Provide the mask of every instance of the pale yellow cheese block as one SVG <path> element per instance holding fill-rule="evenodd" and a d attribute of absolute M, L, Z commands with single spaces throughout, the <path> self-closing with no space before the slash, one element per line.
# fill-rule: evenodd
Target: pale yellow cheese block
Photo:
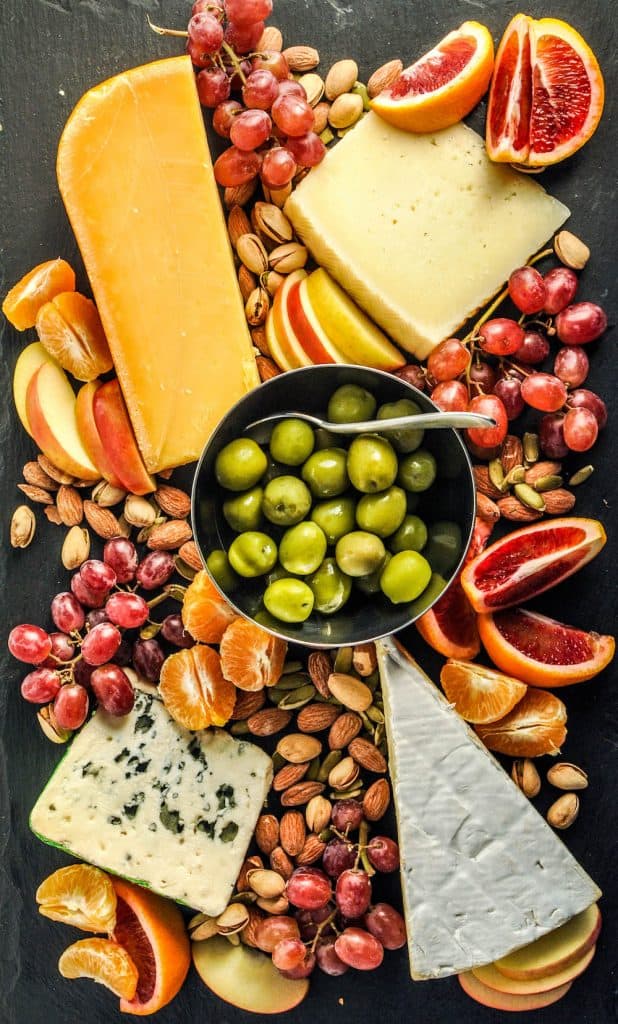
<path fill-rule="evenodd" d="M 422 135 L 403 132 L 370 113 L 329 152 L 323 162 L 307 176 L 289 198 L 284 209 L 302 240 L 317 259 L 391 338 L 422 360 L 441 341 L 449 336 L 496 293 L 514 269 L 527 261 L 569 216 L 569 210 L 529 177 L 488 160 L 482 137 L 461 123 L 438 133 Z"/>

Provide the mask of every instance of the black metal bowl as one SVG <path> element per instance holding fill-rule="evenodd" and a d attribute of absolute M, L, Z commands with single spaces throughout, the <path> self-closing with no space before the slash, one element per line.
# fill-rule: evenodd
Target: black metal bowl
<path fill-rule="evenodd" d="M 213 549 L 228 549 L 235 535 L 223 517 L 222 504 L 227 495 L 215 479 L 214 465 L 217 454 L 229 442 L 241 436 L 250 423 L 273 412 L 302 411 L 325 417 L 329 396 L 342 384 L 357 384 L 369 390 L 380 404 L 406 398 L 414 400 L 424 412 L 435 411 L 436 407 L 428 397 L 406 382 L 389 373 L 358 366 L 328 364 L 298 369 L 275 377 L 249 393 L 236 403 L 215 429 L 203 452 L 195 473 L 192 495 L 192 514 L 194 537 L 204 561 Z M 370 597 L 355 591 L 342 610 L 331 616 L 313 612 L 305 622 L 297 624 L 284 623 L 268 615 L 262 604 L 264 578 L 242 579 L 236 587 L 224 596 L 241 615 L 254 620 L 277 636 L 310 647 L 337 647 L 367 642 L 403 629 L 429 609 L 439 595 L 431 585 L 419 599 L 411 604 L 394 605 L 380 593 Z M 460 561 L 447 578 L 448 583 L 457 574 L 471 540 L 475 514 L 475 493 L 471 462 L 461 438 L 454 429 L 426 430 L 423 447 L 433 452 L 438 464 L 438 476 L 431 488 L 421 496 L 418 513 L 428 523 L 445 520 L 457 521 L 462 530 L 463 546 Z M 273 536 L 280 531 L 272 527 Z"/>

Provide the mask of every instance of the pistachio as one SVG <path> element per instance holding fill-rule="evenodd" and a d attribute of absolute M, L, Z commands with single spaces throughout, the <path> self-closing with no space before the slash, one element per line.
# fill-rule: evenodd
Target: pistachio
<path fill-rule="evenodd" d="M 278 916 L 286 914 L 289 908 L 289 902 L 285 896 L 283 895 L 273 898 L 258 898 L 257 902 L 257 906 L 269 914 Z"/>
<path fill-rule="evenodd" d="M 275 899 L 279 897 L 283 894 L 285 887 L 285 879 L 277 872 L 270 869 L 258 868 L 248 872 L 247 877 L 248 884 L 251 888 L 260 898 L 267 899 Z"/>
<path fill-rule="evenodd" d="M 579 810 L 579 797 L 574 793 L 565 793 L 555 801 L 547 811 L 547 820 L 552 827 L 562 830 L 571 826 L 578 816 Z"/>
<path fill-rule="evenodd" d="M 527 463 L 534 463 L 538 461 L 540 453 L 539 440 L 539 436 L 535 433 L 529 432 L 525 432 L 522 441 L 524 457 Z"/>
<path fill-rule="evenodd" d="M 268 292 L 270 297 L 274 297 L 278 289 L 284 283 L 285 277 L 274 270 L 267 270 L 261 277 L 261 283 Z"/>
<path fill-rule="evenodd" d="M 280 29 L 275 26 L 270 25 L 265 27 L 256 48 L 257 52 L 271 51 L 281 52 L 283 44 L 283 37 Z"/>
<path fill-rule="evenodd" d="M 88 558 L 90 553 L 90 535 L 88 529 L 78 526 L 73 526 L 68 530 L 62 547 L 61 558 L 63 566 L 69 570 L 75 569 L 82 565 Z"/>
<path fill-rule="evenodd" d="M 126 491 L 116 487 L 103 479 L 93 490 L 91 496 L 93 501 L 102 508 L 110 508 L 116 506 L 125 499 L 127 493 Z"/>
<path fill-rule="evenodd" d="M 349 128 L 357 122 L 363 113 L 363 101 L 361 95 L 350 93 L 346 93 L 337 97 L 332 104 L 328 117 L 329 124 L 334 128 L 340 130 Z"/>
<path fill-rule="evenodd" d="M 523 759 L 516 759 L 513 763 L 511 775 L 513 780 L 526 796 L 530 798 L 536 797 L 540 791 L 541 786 L 541 782 L 539 774 L 533 761 L 528 758 Z"/>
<path fill-rule="evenodd" d="M 46 737 L 52 742 L 59 744 L 63 744 L 68 741 L 72 734 L 71 731 L 62 728 L 59 725 L 54 714 L 52 705 L 41 707 L 37 714 L 37 718 L 40 727 Z"/>
<path fill-rule="evenodd" d="M 268 256 L 265 248 L 261 240 L 256 234 L 250 233 L 245 233 L 238 238 L 236 245 L 236 251 L 240 260 L 249 270 L 258 275 L 264 272 L 268 269 Z"/>
<path fill-rule="evenodd" d="M 204 914 L 197 914 L 189 921 L 188 928 L 190 938 L 194 941 L 201 941 L 209 939 L 218 933 L 217 920 Z"/>
<path fill-rule="evenodd" d="M 325 84 L 321 76 L 316 73 L 308 73 L 301 76 L 298 83 L 304 88 L 307 95 L 307 101 L 311 107 L 315 107 L 320 101 L 324 93 Z"/>
<path fill-rule="evenodd" d="M 252 291 L 247 300 L 245 306 L 245 313 L 248 323 L 252 326 L 258 326 L 264 323 L 267 317 L 270 307 L 270 297 L 268 291 L 260 285 Z"/>
<path fill-rule="evenodd" d="M 279 207 L 272 203 L 258 202 L 254 205 L 252 213 L 252 221 L 255 229 L 268 238 L 278 244 L 282 244 L 293 240 L 293 229 L 291 223 Z"/>
<path fill-rule="evenodd" d="M 305 809 L 305 817 L 307 825 L 310 831 L 314 833 L 320 833 L 330 824 L 332 806 L 328 799 L 320 795 L 311 798 Z"/>
<path fill-rule="evenodd" d="M 518 500 L 527 507 L 541 512 L 545 510 L 545 503 L 542 497 L 534 488 L 527 484 L 523 483 L 519 483 L 514 486 L 514 493 Z"/>
<path fill-rule="evenodd" d="M 272 250 L 268 258 L 268 263 L 271 269 L 275 270 L 281 274 L 288 274 L 296 270 L 302 269 L 306 264 L 308 256 L 308 251 L 306 247 L 296 242 L 290 242 L 279 246 Z M 265 271 L 267 267 L 262 268 Z"/>
<path fill-rule="evenodd" d="M 127 523 L 140 529 L 153 525 L 157 516 L 157 512 L 151 503 L 144 497 L 130 493 L 125 500 L 123 514 Z"/>
<path fill-rule="evenodd" d="M 577 486 L 583 483 L 591 476 L 594 471 L 594 467 L 590 464 L 581 468 L 572 475 L 568 482 L 569 486 Z"/>
<path fill-rule="evenodd" d="M 334 790 L 346 790 L 352 788 L 358 779 L 360 772 L 359 764 L 355 761 L 353 757 L 349 756 L 344 758 L 329 772 L 328 779 L 328 783 Z"/>
<path fill-rule="evenodd" d="M 335 699 L 349 709 L 358 712 L 366 711 L 373 702 L 373 695 L 368 686 L 355 677 L 335 670 L 328 679 L 328 687 Z"/>
<path fill-rule="evenodd" d="M 299 733 L 290 733 L 282 738 L 277 745 L 277 752 L 288 762 L 295 764 L 299 764 L 311 761 L 312 759 L 320 754 L 322 749 L 322 744 L 319 739 L 312 735 Z"/>
<path fill-rule="evenodd" d="M 333 100 L 352 89 L 358 78 L 358 65 L 353 59 L 345 59 L 336 62 L 330 69 L 326 77 L 325 84 L 325 92 L 328 99 Z"/>
<path fill-rule="evenodd" d="M 578 766 L 571 763 L 561 762 L 551 766 L 547 773 L 547 779 L 550 784 L 561 790 L 581 790 L 588 788 L 588 777 L 585 771 Z"/>
<path fill-rule="evenodd" d="M 567 230 L 562 230 L 554 237 L 554 249 L 558 257 L 563 264 L 573 269 L 580 270 L 584 268 L 590 257 L 590 250 L 587 245 L 571 232 Z"/>
<path fill-rule="evenodd" d="M 17 507 L 13 513 L 10 526 L 10 542 L 13 548 L 24 548 L 28 547 L 34 537 L 36 526 L 36 518 L 34 513 L 30 507 L 23 505 Z"/>
<path fill-rule="evenodd" d="M 242 930 L 249 923 L 249 913 L 247 907 L 240 903 L 230 903 L 226 909 L 216 920 L 216 930 L 218 934 L 227 936 L 235 934 Z"/>
<path fill-rule="evenodd" d="M 268 192 L 270 202 L 280 208 L 283 208 L 292 191 L 292 184 L 288 182 L 288 184 L 278 189 L 269 189 Z M 267 188 L 263 186 L 265 193 Z"/>

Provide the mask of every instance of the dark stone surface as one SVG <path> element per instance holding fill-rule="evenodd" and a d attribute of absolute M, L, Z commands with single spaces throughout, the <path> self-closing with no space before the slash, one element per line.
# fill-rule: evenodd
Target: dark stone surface
<path fill-rule="evenodd" d="M 54 162 L 59 133 L 74 103 L 87 88 L 128 66 L 179 52 L 178 40 L 156 38 L 147 27 L 148 12 L 156 22 L 182 27 L 189 5 L 178 0 L 4 0 L 0 5 L 0 113 L 3 168 L 0 181 L 3 259 L 1 293 L 36 263 L 60 254 L 78 266 L 78 253 L 55 185 Z M 79 937 L 77 931 L 45 921 L 36 912 L 33 896 L 39 882 L 67 859 L 34 839 L 27 827 L 28 812 L 61 753 L 38 733 L 33 709 L 19 699 L 20 667 L 4 654 L 0 682 L 0 725 L 3 729 L 0 780 L 0 1017 L 2 1024 L 100 1024 L 118 1019 L 114 997 L 88 982 L 65 982 L 55 967 L 60 951 Z M 605 925 L 594 962 L 564 1001 L 542 1012 L 519 1016 L 524 1024 L 608 1024 L 616 1017 L 616 752 L 618 741 L 615 669 L 592 682 L 561 693 L 569 709 L 569 737 L 563 754 L 588 769 L 592 785 L 583 795 L 579 820 L 563 838 L 606 893 L 602 903 Z M 466 18 L 487 22 L 496 39 L 520 6 L 515 0 L 406 0 L 276 0 L 273 22 L 282 26 L 287 44 L 306 43 L 320 47 L 323 68 L 344 55 L 357 57 L 364 80 L 376 66 L 399 54 L 407 64 Z M 616 68 L 611 32 L 616 10 L 613 0 L 555 0 L 551 5 L 529 0 L 525 10 L 536 17 L 551 14 L 576 24 L 599 56 L 609 89 L 605 115 L 594 140 L 566 164 L 543 175 L 543 183 L 572 208 L 571 228 L 590 242 L 594 256 L 582 277 L 581 296 L 603 302 L 615 323 L 616 222 L 615 218 Z M 498 1022 L 504 1016 L 469 1001 L 455 980 L 411 985 L 404 953 L 387 954 L 382 970 L 365 975 L 350 973 L 339 980 L 317 976 L 309 999 L 288 1017 L 299 1024 L 332 1017 L 343 1024 L 364 1020 L 412 1020 L 426 1024 Z M 4 400 L 0 409 L 0 463 L 3 485 L 0 537 L 3 553 L 3 622 L 7 629 L 21 621 L 47 622 L 49 599 L 68 582 L 59 561 L 62 532 L 40 521 L 36 540 L 26 552 L 13 552 L 8 545 L 8 525 L 22 466 L 35 449 L 17 422 L 9 395 L 14 362 L 25 339 L 2 323 Z M 578 493 L 577 512 L 603 519 L 611 535 L 605 551 L 576 578 L 535 603 L 539 609 L 582 627 L 615 632 L 617 536 L 613 513 L 616 501 L 615 427 L 613 421 L 591 454 L 597 472 Z M 170 1024 L 205 1018 L 224 1024 L 252 1018 L 212 997 L 193 974 L 177 1000 L 156 1018 Z M 590 386 L 601 393 L 615 410 L 615 332 L 593 347 Z M 435 675 L 440 663 L 413 632 L 408 641 L 424 667 Z M 537 805 L 544 810 L 553 795 L 546 786 Z M 471 119 L 481 129 L 483 109 Z"/>

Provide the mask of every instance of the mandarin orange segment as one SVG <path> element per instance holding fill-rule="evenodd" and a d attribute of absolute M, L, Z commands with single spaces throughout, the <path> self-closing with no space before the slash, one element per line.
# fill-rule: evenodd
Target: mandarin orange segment
<path fill-rule="evenodd" d="M 199 644 L 191 648 L 182 650 L 168 657 L 161 670 L 159 690 L 169 712 L 176 721 L 190 731 L 199 730 L 213 726 L 222 726 L 230 719 L 235 703 L 235 686 L 223 676 L 219 654 L 208 646 Z"/>
<path fill-rule="evenodd" d="M 58 258 L 38 265 L 18 281 L 8 293 L 2 305 L 2 311 L 11 324 L 20 331 L 33 327 L 41 307 L 60 293 L 75 291 L 75 273 L 65 260 Z"/>
<path fill-rule="evenodd" d="M 518 680 L 481 665 L 451 658 L 442 668 L 440 679 L 442 687 L 447 698 L 455 707 L 456 711 L 467 721 L 477 724 L 491 723 L 499 720 L 511 711 L 527 692 L 527 686 Z"/>
<path fill-rule="evenodd" d="M 47 351 L 59 362 L 61 366 L 79 380 L 90 381 L 110 370 L 114 365 L 97 308 L 93 302 L 85 296 L 75 291 L 60 293 L 40 308 L 36 318 L 36 328 L 39 339 Z"/>
<path fill-rule="evenodd" d="M 60 957 L 58 965 L 60 973 L 63 977 L 70 979 L 81 978 L 88 978 L 104 985 L 122 999 L 133 999 L 137 988 L 138 978 L 138 971 L 128 952 L 115 942 L 108 939 L 91 938 L 78 941 L 66 949 Z"/>
<path fill-rule="evenodd" d="M 476 726 L 476 732 L 485 745 L 492 751 L 516 757 L 535 757 L 547 754 L 558 754 L 567 734 L 566 724 L 567 712 L 564 703 L 551 693 L 538 689 L 530 689 L 511 712 L 497 722 Z"/>
<path fill-rule="evenodd" d="M 206 570 L 202 570 L 197 574 L 185 593 L 182 611 L 183 624 L 194 639 L 204 643 L 219 643 L 228 625 L 238 616 L 217 589 Z"/>
<path fill-rule="evenodd" d="M 237 618 L 227 628 L 221 640 L 220 650 L 222 670 L 226 678 L 242 691 L 257 691 L 275 685 L 280 679 L 287 651 L 287 643 L 267 632 L 248 620 Z"/>
<path fill-rule="evenodd" d="M 116 895 L 110 878 L 98 868 L 83 864 L 75 864 L 61 868 L 44 880 L 38 888 L 35 897 L 39 907 L 39 912 L 45 917 L 71 925 L 86 931 L 98 933 L 111 933 L 114 929 L 116 917 Z"/>

